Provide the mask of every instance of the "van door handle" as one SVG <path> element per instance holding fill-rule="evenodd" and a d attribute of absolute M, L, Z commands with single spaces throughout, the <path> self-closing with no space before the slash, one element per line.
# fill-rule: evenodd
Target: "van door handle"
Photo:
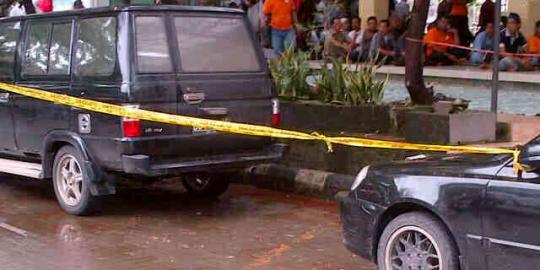
<path fill-rule="evenodd" d="M 219 107 L 214 107 L 212 108 L 200 108 L 200 109 L 205 116 L 227 116 L 228 114 L 228 110 L 227 108 Z"/>
<path fill-rule="evenodd" d="M 10 94 L 11 93 L 0 93 L 0 103 L 7 103 L 9 102 Z"/>
<path fill-rule="evenodd" d="M 183 98 L 186 103 L 191 105 L 198 104 L 202 103 L 205 99 L 205 93 L 185 93 L 187 94 L 183 94 Z"/>

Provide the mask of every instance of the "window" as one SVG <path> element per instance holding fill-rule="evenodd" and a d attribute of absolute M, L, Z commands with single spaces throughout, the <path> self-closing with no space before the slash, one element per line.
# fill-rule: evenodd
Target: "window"
<path fill-rule="evenodd" d="M 26 48 L 24 56 L 24 60 L 22 70 L 23 75 L 47 75 L 48 61 L 49 56 L 48 53 L 49 48 L 48 45 L 49 37 L 51 25 L 49 23 L 41 22 L 36 23 L 32 23 L 29 27 L 29 32 L 27 36 Z"/>
<path fill-rule="evenodd" d="M 13 78 L 13 70 L 16 50 L 18 38 L 21 31 L 19 22 L 14 22 L 10 23 L 1 23 L 0 26 L 0 78 Z"/>
<path fill-rule="evenodd" d="M 257 71 L 261 69 L 255 48 L 250 37 L 250 33 L 244 21 L 241 17 L 224 17 L 220 18 L 210 17 L 175 17 L 175 24 L 180 52 L 181 64 L 183 70 L 189 72 L 225 72 L 248 71 Z"/>
<path fill-rule="evenodd" d="M 72 23 L 63 23 L 61 24 L 54 24 L 52 29 L 52 33 L 51 42 L 49 50 L 49 56 L 48 75 L 69 75 L 71 44 L 71 35 Z"/>
<path fill-rule="evenodd" d="M 76 74 L 81 77 L 92 76 L 111 76 L 116 65 L 117 53 L 116 49 L 117 39 L 117 23 L 115 17 L 101 17 L 99 18 L 94 18 L 81 20 L 79 25 L 76 55 Z"/>
<path fill-rule="evenodd" d="M 167 35 L 166 33 L 164 19 L 161 17 L 137 16 L 136 19 L 136 39 L 137 53 L 138 71 L 141 73 L 163 73 L 172 72 L 172 65 L 169 52 Z"/>

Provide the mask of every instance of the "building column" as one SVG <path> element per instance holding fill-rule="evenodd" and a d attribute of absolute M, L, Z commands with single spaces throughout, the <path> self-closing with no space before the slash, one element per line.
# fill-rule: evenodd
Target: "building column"
<path fill-rule="evenodd" d="M 533 34 L 535 26 L 536 21 L 540 20 L 540 13 L 538 12 L 540 9 L 540 0 L 509 0 L 508 5 L 508 11 L 516 13 L 520 15 L 522 19 L 522 30 L 523 34 L 527 37 Z"/>
<path fill-rule="evenodd" d="M 371 16 L 376 16 L 379 20 L 388 18 L 389 14 L 389 0 L 359 0 L 359 13 L 362 20 L 365 25 L 367 22 L 367 18 Z"/>

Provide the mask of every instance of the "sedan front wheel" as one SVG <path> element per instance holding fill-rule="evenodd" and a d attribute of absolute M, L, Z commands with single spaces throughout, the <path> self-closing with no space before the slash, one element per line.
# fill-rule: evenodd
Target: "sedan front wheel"
<path fill-rule="evenodd" d="M 377 254 L 379 270 L 459 270 L 458 253 L 452 238 L 450 234 L 444 225 L 434 217 L 426 213 L 420 212 L 411 212 L 399 216 L 390 222 L 384 230 L 379 241 Z"/>

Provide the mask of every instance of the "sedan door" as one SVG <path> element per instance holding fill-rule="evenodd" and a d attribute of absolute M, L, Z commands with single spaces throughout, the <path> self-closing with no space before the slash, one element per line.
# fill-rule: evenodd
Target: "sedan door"
<path fill-rule="evenodd" d="M 525 269 L 537 269 L 540 265 L 540 175 L 536 173 L 523 173 L 516 177 L 513 171 L 511 162 L 501 170 L 498 181 L 489 181 L 483 216 L 483 241 L 487 250 L 488 269 L 492 270 Z"/>

